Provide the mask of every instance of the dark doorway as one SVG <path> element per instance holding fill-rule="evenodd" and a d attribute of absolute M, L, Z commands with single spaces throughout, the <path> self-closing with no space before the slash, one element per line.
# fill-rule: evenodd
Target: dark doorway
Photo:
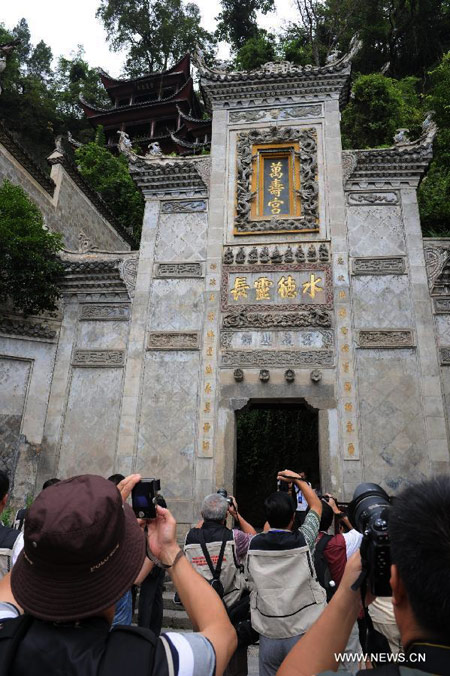
<path fill-rule="evenodd" d="M 313 487 L 320 487 L 318 428 L 318 412 L 309 408 L 303 404 L 276 404 L 255 402 L 236 412 L 237 420 L 237 459 L 235 483 L 236 487 L 235 493 L 240 512 L 254 527 L 262 527 L 265 521 L 263 505 L 265 497 L 276 490 L 276 475 L 279 470 L 288 469 L 295 471 L 305 471 Z"/>

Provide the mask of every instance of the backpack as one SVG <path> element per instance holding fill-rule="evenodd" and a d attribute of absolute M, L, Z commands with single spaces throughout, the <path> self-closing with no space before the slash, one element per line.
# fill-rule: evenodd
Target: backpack
<path fill-rule="evenodd" d="M 170 647 L 164 636 L 160 637 L 164 650 L 159 652 L 159 657 L 155 659 L 157 655 L 156 645 L 158 640 L 150 630 L 129 626 L 117 626 L 110 631 L 106 649 L 97 676 L 121 676 L 125 673 L 133 673 L 157 674 L 157 676 L 167 676 L 174 673 L 174 665 Z M 27 614 L 16 618 L 7 620 L 0 624 L 0 676 L 8 676 L 17 650 L 34 619 Z"/>
<path fill-rule="evenodd" d="M 199 533 L 200 545 L 208 566 L 212 575 L 212 579 L 207 581 L 222 600 L 224 596 L 224 588 L 220 578 L 226 543 L 227 543 L 226 537 L 224 536 L 218 558 L 216 567 L 214 568 L 209 552 L 207 548 L 204 534 L 202 531 Z"/>
<path fill-rule="evenodd" d="M 332 539 L 332 535 L 323 534 L 320 540 L 316 544 L 314 554 L 314 561 L 317 579 L 326 592 L 326 597 L 327 603 L 332 599 L 337 587 L 333 580 L 324 551 L 328 543 Z"/>

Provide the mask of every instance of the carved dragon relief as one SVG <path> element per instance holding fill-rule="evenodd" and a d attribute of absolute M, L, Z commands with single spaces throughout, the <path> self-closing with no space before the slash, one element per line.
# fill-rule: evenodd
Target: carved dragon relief
<path fill-rule="evenodd" d="M 317 131 L 312 128 L 295 129 L 290 127 L 272 127 L 267 130 L 252 130 L 239 133 L 237 143 L 237 170 L 236 191 L 237 203 L 236 208 L 235 227 L 236 233 L 241 234 L 294 231 L 319 231 L 319 209 L 317 171 Z M 276 218 L 251 220 L 250 216 L 252 203 L 256 195 L 251 189 L 252 161 L 253 161 L 252 148 L 253 144 L 274 144 L 288 142 L 298 142 L 300 146 L 300 192 L 302 215 L 298 218 Z"/>

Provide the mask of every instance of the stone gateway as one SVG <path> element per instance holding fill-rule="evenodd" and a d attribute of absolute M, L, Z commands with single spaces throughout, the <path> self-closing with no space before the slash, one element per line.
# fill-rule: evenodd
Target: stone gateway
<path fill-rule="evenodd" d="M 362 479 L 379 483 L 390 493 L 412 480 L 449 470 L 448 429 L 450 391 L 450 241 L 422 238 L 415 190 L 432 157 L 433 124 L 414 142 L 398 143 L 391 148 L 341 152 L 340 107 L 346 103 L 352 54 L 319 68 L 271 63 L 251 72 L 214 71 L 199 63 L 202 93 L 212 113 L 211 156 L 170 157 L 159 154 L 140 156 L 127 149 L 131 173 L 147 200 L 139 252 L 110 246 L 96 251 L 64 252 L 66 270 L 60 316 L 42 320 L 3 319 L 0 325 L 0 390 L 3 455 L 14 475 L 14 495 L 19 501 L 48 478 L 91 472 L 101 474 L 138 472 L 161 479 L 162 490 L 182 529 L 196 520 L 203 497 L 220 486 L 235 489 L 237 413 L 250 404 L 304 405 L 314 412 L 318 423 L 318 462 L 321 486 L 347 500 Z"/>

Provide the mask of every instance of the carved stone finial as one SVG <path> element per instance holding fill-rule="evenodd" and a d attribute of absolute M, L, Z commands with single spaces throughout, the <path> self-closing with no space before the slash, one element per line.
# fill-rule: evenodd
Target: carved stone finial
<path fill-rule="evenodd" d="M 316 383 L 320 382 L 322 378 L 322 374 L 320 370 L 316 369 L 313 369 L 310 374 L 310 378 L 312 382 Z"/>
<path fill-rule="evenodd" d="M 225 265 L 232 265 L 234 262 L 234 255 L 232 249 L 228 247 L 224 255 L 223 261 Z"/>
<path fill-rule="evenodd" d="M 340 53 L 338 49 L 334 48 L 327 56 L 326 59 L 326 63 L 329 64 L 336 62 L 339 58 Z"/>
<path fill-rule="evenodd" d="M 260 262 L 263 263 L 268 263 L 270 259 L 268 247 L 266 246 L 262 248 L 260 255 Z"/>
<path fill-rule="evenodd" d="M 158 157 L 162 157 L 163 155 L 160 145 L 158 142 L 153 142 L 148 145 L 147 153 L 146 153 L 145 157 L 147 158 Z"/>
<path fill-rule="evenodd" d="M 405 128 L 399 128 L 394 136 L 394 141 L 395 145 L 399 145 L 408 144 L 410 141 L 408 135 L 409 129 Z"/>
<path fill-rule="evenodd" d="M 271 259 L 272 263 L 277 264 L 281 263 L 282 262 L 282 258 L 277 246 L 276 246 L 271 256 Z"/>
<path fill-rule="evenodd" d="M 236 258 L 235 260 L 237 264 L 244 264 L 246 260 L 246 255 L 244 250 L 243 247 L 240 247 L 237 254 L 236 253 Z"/>
<path fill-rule="evenodd" d="M 242 382 L 244 379 L 244 373 L 242 369 L 238 368 L 233 371 L 233 376 L 236 382 Z"/>
<path fill-rule="evenodd" d="M 294 257 L 291 246 L 288 246 L 284 254 L 284 262 L 287 263 L 293 263 L 294 259 Z"/>
<path fill-rule="evenodd" d="M 305 254 L 301 245 L 298 245 L 295 255 L 297 262 L 301 263 L 305 262 Z"/>
<path fill-rule="evenodd" d="M 270 371 L 266 369 L 261 369 L 259 374 L 259 378 L 261 382 L 265 383 L 269 381 L 270 379 Z"/>
<path fill-rule="evenodd" d="M 258 252 L 256 247 L 253 247 L 249 253 L 248 258 L 248 263 L 250 264 L 254 264 L 258 263 Z"/>
<path fill-rule="evenodd" d="M 294 382 L 295 378 L 295 372 L 291 369 L 287 369 L 284 374 L 286 382 L 290 383 Z"/>
<path fill-rule="evenodd" d="M 119 134 L 118 148 L 120 152 L 124 154 L 130 161 L 135 162 L 137 158 L 137 156 L 132 149 L 132 143 L 127 133 L 123 131 L 117 131 L 117 134 Z"/>

